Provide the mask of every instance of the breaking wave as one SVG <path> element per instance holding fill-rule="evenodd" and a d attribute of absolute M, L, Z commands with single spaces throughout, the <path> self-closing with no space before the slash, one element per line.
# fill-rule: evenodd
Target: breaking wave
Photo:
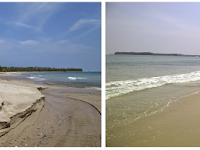
<path fill-rule="evenodd" d="M 130 93 L 131 92 L 138 91 L 151 88 L 162 86 L 168 84 L 179 83 L 183 83 L 196 81 L 200 80 L 200 71 L 195 71 L 197 72 L 193 72 L 184 74 L 171 75 L 163 76 L 158 77 L 144 78 L 133 80 L 118 81 L 114 81 L 106 83 L 106 98 L 107 100 L 113 97 L 114 97 Z"/>
<path fill-rule="evenodd" d="M 68 79 L 73 80 L 83 80 L 87 78 L 79 77 L 68 77 Z"/>
<path fill-rule="evenodd" d="M 26 77 L 29 79 L 37 81 L 42 81 L 47 80 L 38 76 L 42 76 L 40 75 L 36 76 Z"/>

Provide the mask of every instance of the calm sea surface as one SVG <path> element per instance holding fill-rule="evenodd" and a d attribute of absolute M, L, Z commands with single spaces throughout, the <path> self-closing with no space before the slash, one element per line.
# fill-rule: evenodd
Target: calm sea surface
<path fill-rule="evenodd" d="M 10 78 L 16 78 L 22 80 L 30 80 L 39 83 L 44 84 L 57 85 L 73 87 L 86 88 L 91 88 L 100 89 L 101 87 L 101 72 L 32 72 L 28 73 L 17 73 L 24 76 L 12 77 Z"/>
<path fill-rule="evenodd" d="M 108 131 L 117 127 L 122 127 L 125 125 L 135 122 L 140 119 L 148 116 L 163 110 L 167 107 L 170 107 L 170 104 L 178 101 L 181 96 L 183 96 L 200 91 L 200 58 L 196 57 L 188 57 L 166 56 L 148 56 L 114 55 L 107 55 L 106 58 L 106 123 L 107 133 L 111 133 Z M 119 136 L 123 134 L 111 135 L 113 134 L 107 134 L 107 140 L 113 136 Z"/>

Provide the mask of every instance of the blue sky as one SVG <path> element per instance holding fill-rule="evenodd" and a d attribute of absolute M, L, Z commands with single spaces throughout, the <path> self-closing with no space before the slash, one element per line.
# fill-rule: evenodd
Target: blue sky
<path fill-rule="evenodd" d="M 106 3 L 106 54 L 112 54 L 118 51 L 153 52 L 160 53 L 170 53 L 193 54 L 200 54 L 200 41 L 199 43 L 200 36 L 200 2 L 147 2 L 114 3 Z"/>
<path fill-rule="evenodd" d="M 85 71 L 101 71 L 101 3 L 71 3 L 67 2 L 57 3 L 26 3 L 20 2 L 18 3 L 0 3 L 0 66 L 13 66 L 24 67 L 35 66 L 48 67 L 81 68 Z"/>

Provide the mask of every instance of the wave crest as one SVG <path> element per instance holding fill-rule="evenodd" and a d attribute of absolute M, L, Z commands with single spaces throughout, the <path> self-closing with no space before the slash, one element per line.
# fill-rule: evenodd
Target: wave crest
<path fill-rule="evenodd" d="M 77 80 L 81 79 L 79 80 L 86 79 L 88 78 L 78 77 L 68 77 L 68 79 L 72 80 L 76 80 L 79 79 Z"/>
<path fill-rule="evenodd" d="M 131 92 L 138 91 L 146 89 L 151 88 L 162 86 L 167 84 L 178 83 L 182 83 L 191 82 L 195 81 L 200 80 L 200 71 L 195 71 L 197 72 L 193 72 L 184 74 L 171 75 L 156 77 L 147 78 L 143 78 L 135 80 L 116 81 L 114 81 L 106 83 L 106 98 L 107 100 L 113 97 L 114 97 L 130 93 Z"/>
<path fill-rule="evenodd" d="M 42 81 L 46 80 L 46 79 L 35 76 L 30 76 L 32 77 L 26 77 L 29 79 L 37 81 Z"/>

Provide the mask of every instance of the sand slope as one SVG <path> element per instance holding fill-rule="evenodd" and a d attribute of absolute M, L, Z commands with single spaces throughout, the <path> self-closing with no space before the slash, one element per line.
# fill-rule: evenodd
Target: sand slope
<path fill-rule="evenodd" d="M 49 87 L 41 86 L 46 89 L 41 91 L 37 89 L 40 85 L 29 82 L 9 80 L 4 80 L 0 79 L 0 96 L 1 102 L 5 102 L 0 113 L 1 120 L 4 121 L 14 120 L 14 122 L 9 126 L 4 125 L 0 131 L 1 135 L 0 140 L 0 147 L 11 147 L 15 146 L 20 147 L 25 147 L 23 146 L 32 147 L 36 146 L 43 147 L 49 147 L 62 146 L 77 147 L 90 146 L 97 147 L 101 146 L 101 115 L 97 109 L 87 102 L 82 101 L 69 98 L 61 96 L 63 92 L 70 92 L 72 96 L 77 93 L 84 93 L 84 98 L 92 100 L 94 94 L 99 93 L 95 96 L 98 100 L 100 105 L 101 102 L 99 100 L 101 99 L 100 92 L 85 89 L 69 88 L 54 87 L 48 86 Z M 14 114 L 15 119 L 11 119 Z M 0 74 L 0 77 L 4 75 Z M 45 101 L 44 97 L 45 94 Z"/>
<path fill-rule="evenodd" d="M 150 116 L 147 116 L 137 121 L 132 123 L 125 126 L 120 127 L 116 128 L 108 132 L 117 132 L 120 137 L 114 136 L 111 138 L 107 139 L 107 146 L 116 146 L 123 147 L 121 146 L 136 147 L 200 147 L 200 121 L 199 117 L 200 111 L 199 106 L 200 108 L 200 92 L 189 95 L 183 97 L 171 104 L 164 110 Z"/>
<path fill-rule="evenodd" d="M 42 93 L 46 95 L 45 99 L 45 103 L 44 107 L 37 117 L 31 115 L 20 125 L 16 127 L 16 128 L 0 138 L 0 146 L 16 146 L 20 147 L 25 146 L 31 147 L 35 146 L 44 147 L 49 146 L 47 147 L 63 146 L 78 147 L 87 146 L 92 147 L 101 146 L 101 116 L 97 110 L 86 103 L 79 101 L 52 94 L 50 88 L 43 91 Z"/>
<path fill-rule="evenodd" d="M 95 108 L 99 111 L 100 114 L 101 112 L 101 97 L 99 95 L 95 94 L 78 93 L 77 93 L 63 93 L 62 95 L 66 97 L 71 98 L 77 100 L 83 101 L 89 104 Z"/>
<path fill-rule="evenodd" d="M 20 81 L 12 81 L 4 79 L 0 79 L 0 136 L 1 136 L 8 132 L 20 123 L 30 115 L 34 112 L 38 110 L 39 111 L 41 110 L 44 104 L 44 97 L 41 93 L 37 88 L 38 85 L 29 82 L 25 82 L 23 83 Z M 3 73 L 1 73 L 2 77 Z M 8 75 L 7 72 L 6 75 Z"/>
<path fill-rule="evenodd" d="M 4 80 L 0 80 L 0 102 L 1 106 L 0 113 L 0 122 L 4 122 L 2 121 L 9 122 L 10 120 L 10 118 L 18 113 L 22 112 L 29 108 L 34 102 L 42 97 L 45 97 L 34 87 L 24 86 L 20 85 L 20 82 L 15 82 Z"/>

